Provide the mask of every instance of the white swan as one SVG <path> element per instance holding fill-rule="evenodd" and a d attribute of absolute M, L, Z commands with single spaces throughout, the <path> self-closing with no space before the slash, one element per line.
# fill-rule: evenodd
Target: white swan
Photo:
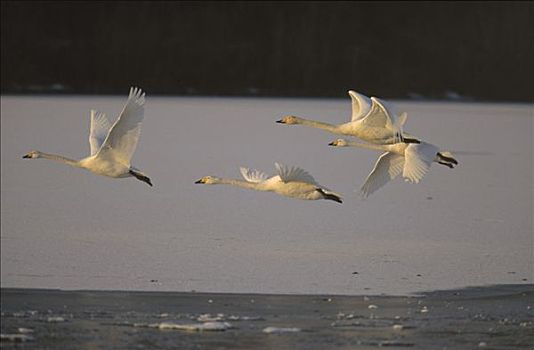
<path fill-rule="evenodd" d="M 245 181 L 236 179 L 228 179 L 211 176 L 205 176 L 194 183 L 199 184 L 226 184 L 261 191 L 270 191 L 284 196 L 306 200 L 316 200 L 321 199 L 332 200 L 342 204 L 341 196 L 318 184 L 310 174 L 301 168 L 295 167 L 287 167 L 278 163 L 275 163 L 277 174 L 271 177 L 260 171 L 241 167 L 240 170 Z"/>
<path fill-rule="evenodd" d="M 373 169 L 366 179 L 361 189 L 361 193 L 363 197 L 367 197 L 374 192 L 399 175 L 402 171 L 405 181 L 409 181 L 413 183 L 418 183 L 428 171 L 433 161 L 451 168 L 458 164 L 450 152 L 440 151 L 437 146 L 424 142 L 417 144 L 412 144 L 400 143 L 392 145 L 383 145 L 369 144 L 353 142 L 342 139 L 338 139 L 328 144 L 332 146 L 343 147 L 359 147 L 377 150 L 386 151 L 378 159 Z"/>
<path fill-rule="evenodd" d="M 314 128 L 322 129 L 335 134 L 355 136 L 366 141 L 377 144 L 393 144 L 401 142 L 408 143 L 418 143 L 418 140 L 403 133 L 402 127 L 406 118 L 406 113 L 401 114 L 398 118 L 394 110 L 384 102 L 374 96 L 370 98 L 351 90 L 348 93 L 352 101 L 352 117 L 350 122 L 337 125 L 296 117 L 297 116 L 288 115 L 277 121 L 277 123 L 290 124 L 298 124 Z"/>
<path fill-rule="evenodd" d="M 78 160 L 73 160 L 57 155 L 49 154 L 38 151 L 32 151 L 22 157 L 24 158 L 34 159 L 41 158 L 54 160 L 75 167 L 86 169 L 96 174 L 116 178 L 134 177 L 152 186 L 151 180 L 141 172 L 129 164 L 140 136 L 140 129 L 144 114 L 145 95 L 140 89 L 132 87 L 127 101 L 121 113 L 112 127 L 104 114 L 91 109 L 91 120 L 89 140 L 91 153 L 89 157 Z"/>

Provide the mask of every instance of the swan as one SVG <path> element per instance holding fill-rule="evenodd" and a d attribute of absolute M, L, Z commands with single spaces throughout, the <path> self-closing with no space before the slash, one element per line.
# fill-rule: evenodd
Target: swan
<path fill-rule="evenodd" d="M 401 142 L 408 143 L 419 143 L 420 141 L 403 133 L 402 127 L 406 119 L 406 113 L 402 114 L 398 117 L 392 108 L 378 98 L 374 97 L 369 98 L 350 89 L 348 93 L 351 98 L 352 104 L 352 114 L 351 121 L 342 124 L 336 125 L 326 123 L 302 118 L 291 115 L 286 116 L 275 122 L 290 125 L 298 124 L 314 128 L 322 129 L 335 134 L 354 136 L 371 143 L 378 144 L 393 144 Z"/>
<path fill-rule="evenodd" d="M 321 199 L 332 200 L 342 204 L 341 196 L 318 184 L 310 174 L 301 168 L 295 167 L 289 167 L 275 162 L 276 171 L 276 175 L 270 177 L 261 171 L 240 167 L 240 172 L 245 180 L 220 178 L 213 176 L 205 176 L 194 183 L 199 184 L 205 184 L 209 185 L 220 184 L 226 184 L 254 190 L 275 192 L 280 195 L 306 200 L 317 200 Z"/>
<path fill-rule="evenodd" d="M 115 123 L 111 126 L 105 114 L 91 109 L 91 119 L 89 140 L 90 148 L 90 156 L 79 160 L 73 160 L 62 156 L 36 151 L 32 151 L 23 156 L 23 158 L 32 159 L 44 158 L 60 162 L 75 167 L 86 169 L 93 173 L 114 178 L 120 178 L 133 177 L 152 186 L 151 180 L 139 170 L 129 164 L 140 136 L 140 129 L 144 114 L 145 94 L 140 89 L 132 87 L 127 101 L 121 113 Z"/>
<path fill-rule="evenodd" d="M 330 146 L 345 147 L 358 147 L 376 150 L 386 151 L 378 159 L 373 169 L 366 179 L 361 189 L 361 194 L 365 198 L 399 175 L 402 171 L 405 180 L 414 183 L 418 183 L 428 171 L 433 161 L 451 168 L 458 164 L 450 152 L 440 151 L 438 147 L 429 143 L 421 142 L 418 144 L 411 144 L 401 143 L 390 145 L 384 145 L 368 144 L 349 141 L 342 139 L 338 139 L 329 143 Z"/>

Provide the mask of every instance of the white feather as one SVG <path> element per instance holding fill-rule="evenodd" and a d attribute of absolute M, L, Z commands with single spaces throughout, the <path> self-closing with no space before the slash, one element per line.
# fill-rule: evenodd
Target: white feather
<path fill-rule="evenodd" d="M 402 172 L 405 161 L 403 157 L 397 154 L 389 152 L 385 152 L 379 157 L 373 169 L 366 179 L 360 191 L 363 197 L 367 197 L 371 194 L 385 185 L 386 183 L 395 178 Z"/>
<path fill-rule="evenodd" d="M 280 177 L 283 182 L 303 182 L 313 184 L 319 186 L 315 179 L 306 171 L 298 167 L 288 167 L 279 163 L 274 163 L 277 170 L 277 173 Z"/>
<path fill-rule="evenodd" d="M 425 175 L 429 170 L 432 163 L 436 158 L 436 154 L 440 151 L 437 147 L 431 144 L 425 142 L 418 144 L 411 144 L 406 148 L 404 153 L 406 161 L 403 171 L 403 176 L 406 180 L 417 184 Z"/>
<path fill-rule="evenodd" d="M 354 121 L 361 119 L 367 115 L 371 109 L 372 102 L 370 98 L 367 97 L 352 90 L 349 90 L 348 93 L 351 98 L 352 104 L 352 113 L 351 120 Z"/>
<path fill-rule="evenodd" d="M 249 182 L 255 183 L 259 183 L 264 181 L 268 179 L 269 177 L 268 175 L 258 170 L 245 168 L 244 167 L 240 167 L 240 171 L 244 179 Z"/>
<path fill-rule="evenodd" d="M 115 123 L 111 128 L 108 135 L 99 151 L 98 156 L 114 159 L 129 165 L 140 136 L 141 125 L 144 115 L 144 109 L 145 95 L 139 88 L 131 88 L 129 97 L 121 113 Z"/>
<path fill-rule="evenodd" d="M 91 110 L 91 114 L 90 133 L 89 137 L 90 149 L 90 155 L 95 155 L 100 149 L 110 129 L 110 123 L 106 117 L 105 113 L 99 112 L 95 110 Z"/>

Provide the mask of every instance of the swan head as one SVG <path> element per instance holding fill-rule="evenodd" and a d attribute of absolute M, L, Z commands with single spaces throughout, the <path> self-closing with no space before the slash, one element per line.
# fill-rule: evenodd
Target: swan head
<path fill-rule="evenodd" d="M 220 183 L 220 178 L 213 176 L 205 176 L 195 182 L 195 184 L 216 184 Z"/>
<path fill-rule="evenodd" d="M 276 121 L 277 123 L 288 124 L 299 124 L 301 123 L 301 119 L 295 116 L 291 115 L 289 115 L 282 117 L 280 120 Z"/>
<path fill-rule="evenodd" d="M 344 139 L 336 139 L 328 144 L 329 146 L 342 147 L 346 147 L 348 144 L 346 140 Z"/>
<path fill-rule="evenodd" d="M 23 156 L 22 158 L 33 159 L 41 158 L 42 156 L 41 152 L 37 151 L 31 151 Z"/>

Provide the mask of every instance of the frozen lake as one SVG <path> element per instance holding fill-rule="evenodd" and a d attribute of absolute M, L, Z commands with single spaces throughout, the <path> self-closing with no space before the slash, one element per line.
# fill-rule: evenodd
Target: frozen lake
<path fill-rule="evenodd" d="M 405 130 L 454 153 L 460 164 L 453 170 L 435 164 L 420 184 L 412 185 L 396 179 L 364 201 L 356 193 L 380 153 L 361 149 L 337 149 L 326 145 L 338 136 L 310 128 L 275 124 L 282 115 L 291 114 L 332 123 L 346 122 L 350 114 L 350 99 L 192 98 L 148 97 L 141 139 L 132 163 L 152 178 L 154 188 L 134 179 L 110 179 L 45 160 L 28 161 L 20 157 L 33 149 L 78 159 L 88 155 L 89 109 L 104 110 L 113 121 L 126 101 L 126 95 L 119 97 L 32 97 L 1 96 L 1 287 L 121 290 L 331 294 L 395 294 L 493 284 L 525 284 L 533 282 L 533 164 L 534 106 L 530 104 L 480 104 L 394 101 L 399 111 L 409 112 Z M 345 196 L 343 205 L 329 201 L 303 201 L 225 186 L 198 186 L 193 182 L 205 175 L 240 177 L 239 165 L 273 173 L 275 161 L 307 169 L 319 183 Z"/>

